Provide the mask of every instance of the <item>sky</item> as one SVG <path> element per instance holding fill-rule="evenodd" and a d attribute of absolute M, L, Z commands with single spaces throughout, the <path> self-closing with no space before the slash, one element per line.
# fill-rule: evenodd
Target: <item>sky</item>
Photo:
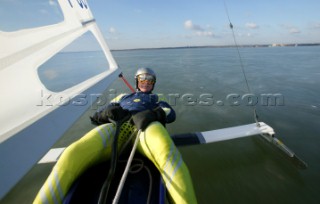
<path fill-rule="evenodd" d="M 320 43 L 320 0 L 201 0 L 124 0 L 120 1 L 98 0 L 88 2 L 95 17 L 111 48 L 167 47 L 186 46 L 227 45 L 233 45 L 234 41 L 232 31 L 229 26 L 228 15 L 234 27 L 235 38 L 238 44 L 262 44 L 285 43 Z"/>
<path fill-rule="evenodd" d="M 89 6 L 108 44 L 111 49 L 157 48 L 162 47 L 201 46 L 234 45 L 233 33 L 229 26 L 229 18 L 233 25 L 233 29 L 237 43 L 240 45 L 296 43 L 320 43 L 320 0 L 87 0 Z M 49 8 L 55 6 L 55 0 L 34 0 L 30 1 L 16 0 L 0 0 L 0 30 L 11 31 L 21 28 L 20 24 L 39 23 L 43 21 L 54 23 L 61 20 L 52 14 L 57 10 L 51 9 L 53 13 L 48 12 Z M 31 7 L 37 9 L 39 13 L 34 20 L 30 20 L 29 16 L 34 13 L 29 12 Z M 20 8 L 20 16 L 11 11 L 13 7 Z M 12 19 L 14 23 L 7 21 Z"/>

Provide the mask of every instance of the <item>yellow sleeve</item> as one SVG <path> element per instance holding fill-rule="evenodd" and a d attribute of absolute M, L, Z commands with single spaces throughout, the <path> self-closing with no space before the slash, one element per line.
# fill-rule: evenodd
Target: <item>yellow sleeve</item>
<path fill-rule="evenodd" d="M 167 99 L 166 98 L 163 94 L 157 94 L 158 98 L 158 102 L 161 101 L 167 102 L 168 103 Z"/>
<path fill-rule="evenodd" d="M 110 101 L 110 103 L 118 103 L 122 97 L 126 95 L 127 94 L 121 94 L 119 95 L 115 98 Z"/>

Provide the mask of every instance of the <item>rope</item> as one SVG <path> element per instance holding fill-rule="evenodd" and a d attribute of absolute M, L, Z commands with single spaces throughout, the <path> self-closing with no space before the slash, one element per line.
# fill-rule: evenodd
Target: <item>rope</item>
<path fill-rule="evenodd" d="M 130 154 L 127 165 L 126 166 L 123 175 L 121 179 L 118 187 L 117 190 L 116 194 L 112 203 L 115 204 L 117 204 L 119 201 L 120 197 L 125 181 L 128 174 L 129 170 L 131 164 L 137 147 L 141 131 L 142 130 L 139 130 L 135 140 L 134 145 Z"/>
<path fill-rule="evenodd" d="M 136 161 L 141 163 L 132 164 L 129 171 L 130 174 L 135 174 L 141 172 L 144 168 L 147 171 L 149 179 L 149 185 L 147 201 L 146 203 L 149 204 L 151 199 L 152 191 L 153 180 L 151 171 L 150 170 L 147 166 L 144 165 L 144 161 L 141 159 L 134 158 L 133 161 Z M 121 162 L 127 162 L 127 160 L 121 160 L 123 161 L 118 161 Z M 134 169 L 137 168 L 136 170 Z"/>
<path fill-rule="evenodd" d="M 144 166 L 144 167 L 148 173 L 149 179 L 149 190 L 147 200 L 147 204 L 151 203 L 150 202 L 152 189 L 152 185 L 153 181 L 152 183 L 153 179 L 152 181 L 152 175 L 150 169 L 146 166 Z"/>
<path fill-rule="evenodd" d="M 239 46 L 236 40 L 235 33 L 233 28 L 233 24 L 231 22 L 227 6 L 226 1 L 224 0 L 224 6 L 227 17 L 229 22 L 229 26 L 232 32 L 233 38 L 237 51 L 239 59 L 242 72 L 245 80 L 246 86 L 248 93 L 252 93 L 252 92 L 249 85 L 245 71 L 242 58 L 240 53 Z M 253 113 L 254 119 L 258 127 L 260 127 L 260 123 L 258 121 L 258 116 L 256 112 L 256 108 L 257 107 L 253 106 Z"/>
<path fill-rule="evenodd" d="M 124 122 L 129 120 L 131 117 L 132 116 L 127 116 L 125 117 L 119 121 L 115 121 L 109 118 L 109 121 L 113 123 L 115 125 L 116 129 L 114 136 L 112 141 L 110 166 L 107 178 L 103 184 L 102 188 L 99 195 L 98 204 L 104 204 L 106 203 L 109 190 L 116 168 L 116 167 L 118 160 L 118 139 L 120 131 L 121 126 Z"/>
<path fill-rule="evenodd" d="M 132 165 L 130 169 L 129 173 L 133 174 L 138 173 L 144 168 L 147 172 L 149 177 L 149 185 L 147 201 L 146 203 L 149 204 L 150 202 L 152 190 L 153 181 L 152 179 L 152 175 L 150 169 L 146 166 L 144 164 L 143 160 L 139 159 L 136 159 L 136 160 L 141 162 L 142 163 L 134 164 Z M 135 169 L 135 167 L 139 168 L 137 170 L 133 170 L 134 167 Z"/>
<path fill-rule="evenodd" d="M 118 156 L 117 152 L 118 152 L 117 146 L 118 142 L 118 138 L 120 130 L 121 122 L 119 122 L 113 121 L 113 125 L 114 123 L 116 127 L 116 131 L 114 137 L 113 136 L 111 155 L 112 153 L 110 164 L 110 166 L 107 178 L 104 183 L 102 187 L 101 191 L 99 195 L 98 204 L 102 204 L 106 203 L 108 192 L 116 169 L 117 159 L 118 161 Z"/>
<path fill-rule="evenodd" d="M 129 145 L 132 140 L 133 137 L 135 136 L 138 131 L 139 130 L 135 130 L 126 141 L 122 148 L 120 149 L 120 153 L 118 154 L 122 155 L 122 154 L 126 149 Z"/>

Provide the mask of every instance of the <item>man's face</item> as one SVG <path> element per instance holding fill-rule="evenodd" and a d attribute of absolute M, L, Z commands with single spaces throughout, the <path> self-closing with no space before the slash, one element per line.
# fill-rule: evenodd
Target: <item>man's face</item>
<path fill-rule="evenodd" d="M 155 81 L 152 75 L 144 74 L 138 76 L 138 88 L 139 88 L 141 92 L 150 92 L 153 88 Z"/>

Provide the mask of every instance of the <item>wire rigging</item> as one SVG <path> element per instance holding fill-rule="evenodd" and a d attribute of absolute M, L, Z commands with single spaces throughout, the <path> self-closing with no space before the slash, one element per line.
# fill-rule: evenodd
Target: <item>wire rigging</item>
<path fill-rule="evenodd" d="M 226 0 L 224 0 L 224 6 L 227 17 L 229 22 L 229 26 L 232 32 L 233 38 L 237 51 L 240 63 L 241 68 L 245 81 L 248 93 L 252 93 L 252 92 L 249 85 L 246 74 L 244 67 L 242 58 L 240 53 L 239 46 L 236 40 L 235 33 L 233 28 L 234 28 L 233 24 L 231 22 L 229 14 L 228 9 L 226 2 Z M 261 126 L 260 125 L 258 121 L 258 116 L 256 112 L 256 108 L 257 107 L 253 106 L 254 117 L 255 123 L 256 121 L 257 126 Z"/>
<path fill-rule="evenodd" d="M 224 5 L 227 17 L 229 22 L 229 26 L 232 32 L 233 38 L 237 51 L 238 56 L 240 61 L 240 65 L 242 70 L 243 75 L 245 79 L 247 89 L 250 94 L 251 92 L 251 90 L 249 85 L 248 82 L 244 68 L 243 61 L 240 53 L 239 46 L 236 40 L 235 33 L 233 27 L 234 27 L 232 23 L 231 22 L 228 10 L 226 3 L 226 1 L 224 0 Z"/>

